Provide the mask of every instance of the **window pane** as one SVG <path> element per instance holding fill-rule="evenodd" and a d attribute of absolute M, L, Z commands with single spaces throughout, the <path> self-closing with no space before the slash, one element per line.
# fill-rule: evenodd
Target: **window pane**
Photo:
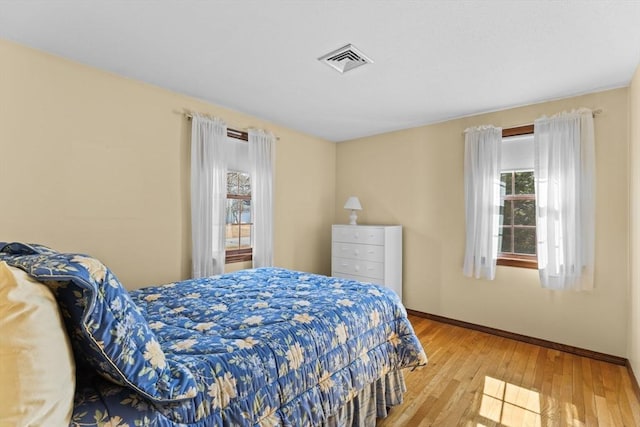
<path fill-rule="evenodd" d="M 240 240 L 240 229 L 238 224 L 227 224 L 226 229 L 225 242 L 226 242 L 225 246 L 227 250 L 234 249 L 238 249 Z"/>
<path fill-rule="evenodd" d="M 251 247 L 251 230 L 252 226 L 248 224 L 241 224 L 240 227 L 240 248 L 247 248 Z"/>
<path fill-rule="evenodd" d="M 500 243 L 499 252 L 507 253 L 512 252 L 511 239 L 511 230 L 513 230 L 509 227 L 501 227 L 501 236 Z"/>
<path fill-rule="evenodd" d="M 536 255 L 536 237 L 535 228 L 514 228 L 514 246 L 515 244 L 514 253 Z"/>
<path fill-rule="evenodd" d="M 238 188 L 238 173 L 236 172 L 228 172 L 227 175 L 227 194 L 237 194 Z"/>
<path fill-rule="evenodd" d="M 527 172 L 515 172 L 515 194 L 535 194 L 534 185 L 534 180 L 533 171 Z"/>
<path fill-rule="evenodd" d="M 504 201 L 504 206 L 502 209 L 503 221 L 503 225 L 511 225 L 512 223 L 512 205 L 513 201 L 509 200 L 505 200 L 507 201 Z"/>
<path fill-rule="evenodd" d="M 251 201 L 249 200 L 242 200 L 241 202 L 242 208 L 241 223 L 251 223 Z"/>
<path fill-rule="evenodd" d="M 517 200 L 513 201 L 513 205 L 514 225 L 536 225 L 535 212 L 535 200 Z"/>
<path fill-rule="evenodd" d="M 226 224 L 237 224 L 240 222 L 240 218 L 242 211 L 242 200 L 234 199 L 227 199 L 226 212 Z"/>
<path fill-rule="evenodd" d="M 251 183 L 250 176 L 248 173 L 240 172 L 238 174 L 238 178 L 239 182 L 237 191 L 239 191 L 235 194 L 242 195 L 250 195 L 251 193 Z"/>
<path fill-rule="evenodd" d="M 501 185 L 504 189 L 504 194 L 509 195 L 513 194 L 512 193 L 512 175 L 511 171 L 506 173 L 501 173 Z"/>

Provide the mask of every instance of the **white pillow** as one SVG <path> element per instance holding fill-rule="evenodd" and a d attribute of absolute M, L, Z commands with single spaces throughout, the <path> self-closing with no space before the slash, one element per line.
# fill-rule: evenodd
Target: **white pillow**
<path fill-rule="evenodd" d="M 75 365 L 71 348 L 55 298 L 47 286 L 36 281 L 19 269 L 8 266 L 5 262 L 0 262 L 0 427 L 11 426 L 68 426 L 71 418 L 75 385 Z"/>

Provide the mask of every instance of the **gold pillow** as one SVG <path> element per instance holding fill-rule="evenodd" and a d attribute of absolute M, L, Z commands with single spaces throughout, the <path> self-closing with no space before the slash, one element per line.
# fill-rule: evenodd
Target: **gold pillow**
<path fill-rule="evenodd" d="M 56 301 L 51 291 L 19 269 L 8 266 L 5 262 L 0 262 L 0 427 L 11 426 L 68 426 L 71 418 L 75 385 L 75 366 L 72 351 Z"/>

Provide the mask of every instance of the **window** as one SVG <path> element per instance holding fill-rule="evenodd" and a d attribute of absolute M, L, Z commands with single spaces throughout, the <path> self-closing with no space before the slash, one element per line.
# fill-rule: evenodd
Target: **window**
<path fill-rule="evenodd" d="M 226 211 L 225 246 L 226 255 L 225 263 L 252 261 L 252 238 L 253 218 L 251 218 L 251 178 L 249 173 L 245 172 L 249 166 L 248 141 L 248 133 L 232 129 L 227 129 L 227 140 L 223 147 L 227 166 L 227 188 Z"/>
<path fill-rule="evenodd" d="M 502 222 L 500 236 L 501 234 L 500 256 L 535 256 L 536 252 L 535 194 L 534 188 L 533 171 L 511 171 L 501 173 L 501 184 L 504 196 L 501 210 Z"/>
<path fill-rule="evenodd" d="M 253 224 L 251 216 L 251 179 L 248 173 L 237 171 L 229 171 L 227 175 L 226 225 L 226 231 L 225 235 L 226 243 L 226 263 L 248 261 L 252 259 L 251 233 Z"/>
<path fill-rule="evenodd" d="M 503 129 L 501 177 L 502 197 L 500 236 L 500 242 L 497 265 L 505 265 L 530 268 L 537 268 L 536 243 L 536 204 L 533 165 L 533 126 L 524 126 L 519 128 Z"/>

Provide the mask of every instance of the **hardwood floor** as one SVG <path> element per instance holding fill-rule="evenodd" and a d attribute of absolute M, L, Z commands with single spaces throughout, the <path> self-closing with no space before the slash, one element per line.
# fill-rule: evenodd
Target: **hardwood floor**
<path fill-rule="evenodd" d="M 387 419 L 377 421 L 377 427 L 418 426 L 470 426 L 474 427 L 567 426 L 640 426 L 640 404 L 637 399 L 626 367 L 599 361 L 410 315 L 411 322 L 427 353 L 429 364 L 421 369 L 405 373 L 407 391 L 403 404 L 392 408 Z"/>

